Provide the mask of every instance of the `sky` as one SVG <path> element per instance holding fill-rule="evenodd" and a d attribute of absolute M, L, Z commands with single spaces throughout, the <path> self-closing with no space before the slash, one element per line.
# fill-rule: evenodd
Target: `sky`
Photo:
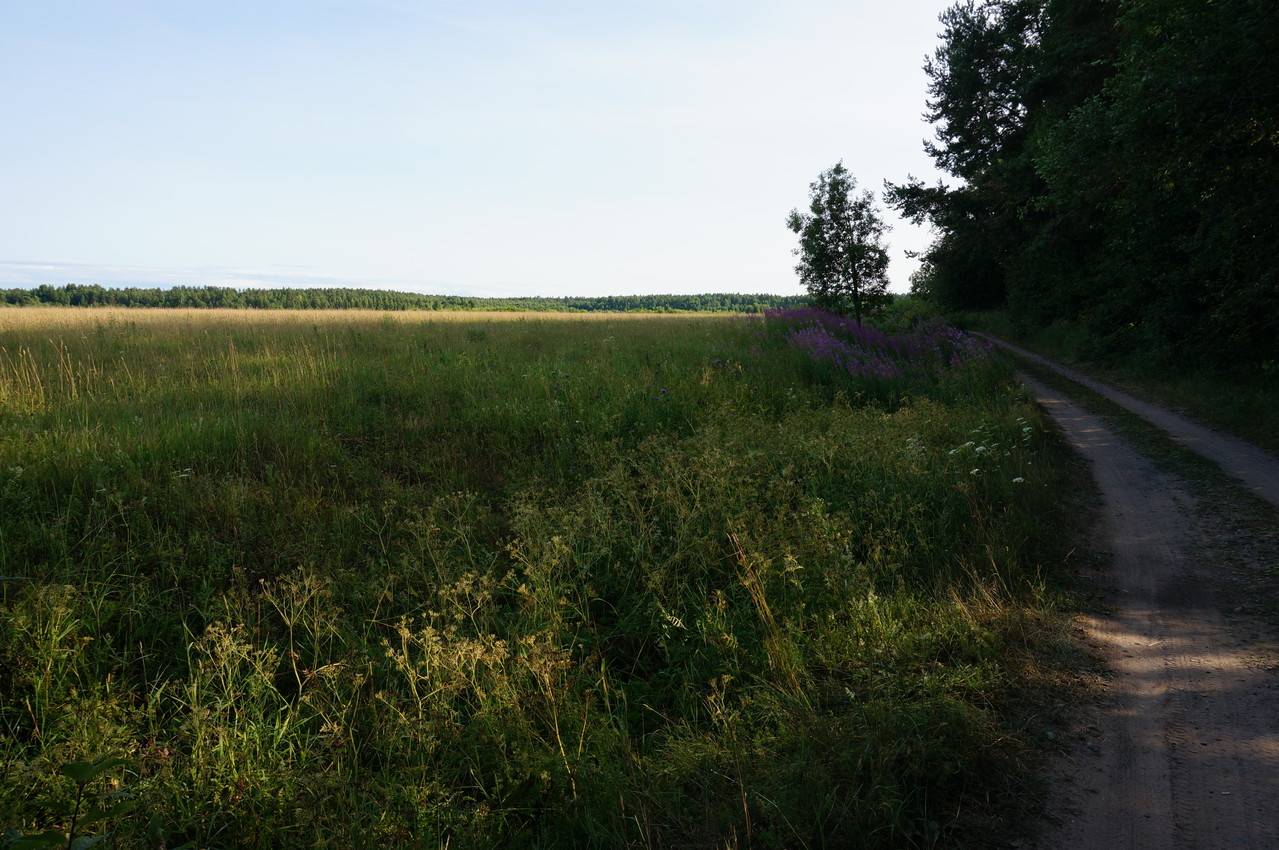
<path fill-rule="evenodd" d="M 811 182 L 840 160 L 865 188 L 882 195 L 883 180 L 938 179 L 926 153 L 924 58 L 935 50 L 946 0 L 518 0 L 0 0 L 0 287 L 97 283 L 102 285 L 347 286 L 491 297 L 726 292 L 800 294 L 787 212 L 807 206 Z M 886 210 L 892 290 L 902 292 L 930 235 Z"/>

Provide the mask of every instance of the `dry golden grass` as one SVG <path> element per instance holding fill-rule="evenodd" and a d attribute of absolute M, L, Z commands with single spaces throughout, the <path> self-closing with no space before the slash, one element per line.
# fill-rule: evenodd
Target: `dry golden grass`
<path fill-rule="evenodd" d="M 259 326 L 326 324 L 368 324 L 382 322 L 404 323 L 548 321 L 619 321 L 658 320 L 670 318 L 721 320 L 733 314 L 711 313 L 636 313 L 521 311 L 388 311 L 366 310 L 262 310 L 191 308 L 184 309 L 98 307 L 0 307 L 0 332 L 42 328 L 71 330 L 102 324 L 133 324 L 139 327 L 153 327 L 177 324 L 239 324 Z"/>

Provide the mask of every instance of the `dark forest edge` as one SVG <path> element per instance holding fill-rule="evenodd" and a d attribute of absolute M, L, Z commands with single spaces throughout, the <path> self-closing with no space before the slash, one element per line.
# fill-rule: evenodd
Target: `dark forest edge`
<path fill-rule="evenodd" d="M 602 296 L 592 297 L 531 297 L 487 298 L 364 289 L 314 288 L 241 289 L 211 286 L 195 287 L 181 286 L 164 289 L 138 287 L 108 288 L 97 285 L 68 284 L 60 287 L 44 285 L 34 288 L 0 289 L 0 306 L 99 306 L 157 308 L 288 309 L 353 309 L 403 311 L 415 310 L 573 312 L 703 312 L 760 313 L 766 310 L 791 308 L 806 305 L 809 297 L 735 293 Z"/>
<path fill-rule="evenodd" d="M 887 203 L 912 220 L 931 222 L 939 237 L 925 253 L 914 291 L 951 310 L 1002 310 L 1020 333 L 1068 333 L 1084 356 L 1096 362 L 1141 362 L 1168 373 L 1246 366 L 1259 373 L 1279 364 L 1279 265 L 1279 16 L 1279 6 L 1267 0 L 1220 0 L 1206 4 L 1176 0 L 964 0 L 942 15 L 942 45 L 925 66 L 931 81 L 927 113 L 937 132 L 927 151 L 954 182 L 930 186 L 914 178 L 888 188 Z"/>

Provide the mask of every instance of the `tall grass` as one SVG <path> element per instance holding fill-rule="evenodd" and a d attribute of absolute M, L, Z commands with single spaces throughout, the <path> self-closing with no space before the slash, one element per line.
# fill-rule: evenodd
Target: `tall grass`
<path fill-rule="evenodd" d="M 351 846 L 548 847 L 898 847 L 950 845 L 967 834 L 961 812 L 988 811 L 990 797 L 1015 782 L 1035 736 L 1033 691 L 1046 673 L 1048 585 L 1063 556 L 1062 462 L 1033 406 L 999 366 L 983 357 L 889 387 L 815 365 L 783 324 L 707 318 L 478 319 L 286 314 L 60 312 L 0 329 L 0 790 L 0 823 L 29 831 L 62 824 L 41 802 L 66 791 L 58 764 L 111 756 L 130 760 L 113 776 L 139 805 L 112 825 L 119 845 L 218 847 Z"/>

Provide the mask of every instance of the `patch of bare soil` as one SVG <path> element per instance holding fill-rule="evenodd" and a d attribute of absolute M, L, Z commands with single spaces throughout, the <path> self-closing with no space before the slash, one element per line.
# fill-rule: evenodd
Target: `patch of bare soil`
<path fill-rule="evenodd" d="M 1234 601 L 1226 602 L 1219 561 L 1204 554 L 1220 550 L 1212 538 L 1226 534 L 1197 510 L 1196 494 L 1114 436 L 1101 421 L 1046 386 L 1024 378 L 1037 399 L 1090 464 L 1103 499 L 1097 547 L 1113 554 L 1109 574 L 1101 578 L 1110 612 L 1082 617 L 1078 625 L 1112 673 L 1104 694 L 1089 713 L 1089 724 L 1075 748 L 1055 766 L 1046 833 L 1027 845 L 1047 850 L 1110 848 L 1279 848 L 1279 654 L 1265 624 L 1244 619 Z M 1279 487 L 1279 476 L 1248 487 L 1259 494 Z M 1212 442 L 1217 435 L 1206 431 L 1195 440 Z"/>

